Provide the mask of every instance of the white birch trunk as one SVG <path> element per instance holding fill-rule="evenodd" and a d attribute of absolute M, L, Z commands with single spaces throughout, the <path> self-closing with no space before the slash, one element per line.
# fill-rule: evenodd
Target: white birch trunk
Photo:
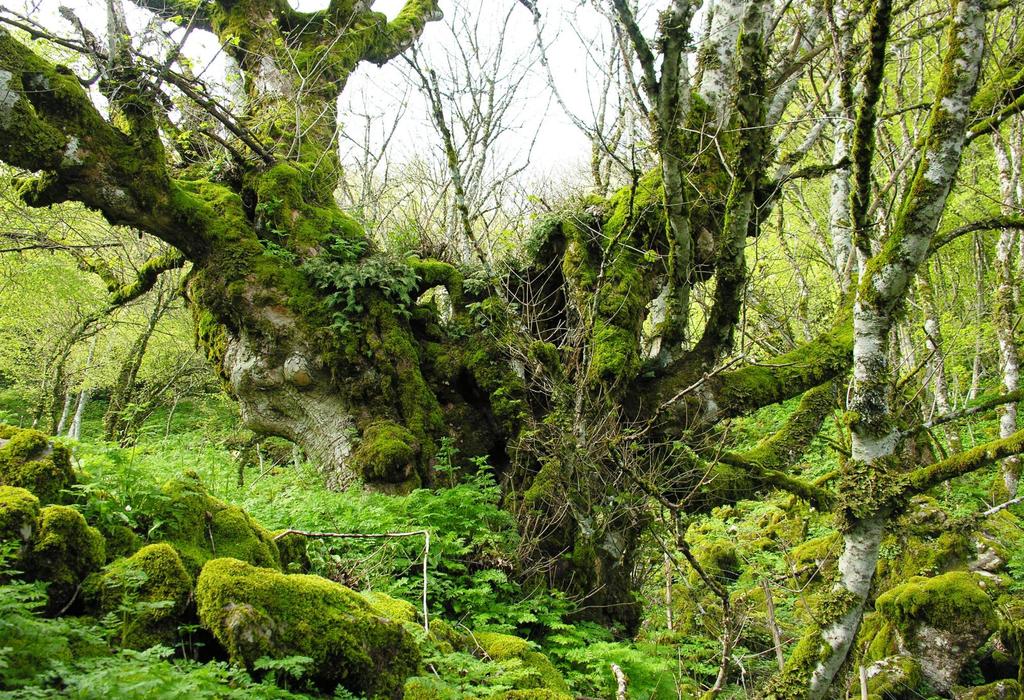
<path fill-rule="evenodd" d="M 892 471 L 901 440 L 893 420 L 890 392 L 892 371 L 889 348 L 893 325 L 915 274 L 925 259 L 959 166 L 971 101 L 975 92 L 984 46 L 985 0 L 961 0 L 955 4 L 951 25 L 950 48 L 944 59 L 944 71 L 924 141 L 923 154 L 885 246 L 863 273 L 870 276 L 860 282 L 854 305 L 853 383 L 851 401 L 852 464 L 867 465 L 885 484 L 885 474 Z M 883 492 L 874 502 L 863 502 L 863 493 L 845 493 L 841 486 L 839 499 L 849 497 L 859 504 L 855 512 L 848 513 L 835 593 L 837 604 L 846 612 L 832 611 L 831 620 L 823 622 L 819 635 L 830 651 L 819 654 L 811 674 L 809 697 L 813 700 L 823 697 L 847 656 L 858 629 L 874 571 L 879 547 L 891 506 Z M 865 484 L 849 483 L 847 489 L 864 490 Z"/>
<path fill-rule="evenodd" d="M 715 0 L 709 31 L 703 39 L 704 44 L 701 50 L 704 60 L 698 94 L 711 108 L 718 120 L 715 127 L 721 128 L 728 122 L 736 80 L 736 59 L 737 39 L 749 0 Z"/>
<path fill-rule="evenodd" d="M 1016 232 L 1009 229 L 1002 229 L 996 248 L 995 264 L 997 276 L 995 299 L 995 321 L 999 349 L 1003 388 L 1007 392 L 1016 391 L 1019 387 L 1020 362 L 1019 353 L 1014 340 L 1014 330 L 1016 315 L 1015 291 L 1016 287 L 1016 274 L 1014 262 Z M 992 140 L 999 176 L 1003 213 L 1012 215 L 1018 205 L 1013 163 L 999 131 L 993 133 Z M 1009 498 L 1015 497 L 1018 491 L 1021 461 L 1019 455 L 1004 459 L 1002 466 L 1003 481 Z M 1009 403 L 1003 406 L 1000 422 L 1000 437 L 1005 439 L 1017 431 L 1017 403 Z"/>
<path fill-rule="evenodd" d="M 68 432 L 68 437 L 72 440 L 80 440 L 81 425 L 85 407 L 88 402 L 91 395 L 91 388 L 83 388 L 79 393 L 77 406 L 71 423 Z M 83 374 L 83 378 L 87 380 L 89 372 L 92 366 L 98 334 L 93 336 Z"/>
<path fill-rule="evenodd" d="M 943 346 L 941 327 L 930 277 L 930 267 L 926 265 L 918 277 L 918 294 L 924 315 L 925 345 L 930 356 L 929 365 L 929 378 L 934 397 L 936 409 L 939 416 L 945 416 L 952 411 L 945 368 L 945 356 Z M 948 425 L 943 429 L 950 451 L 955 453 L 963 450 L 959 432 L 955 426 Z"/>
<path fill-rule="evenodd" d="M 55 431 L 55 436 L 60 436 L 63 432 L 66 426 L 72 404 L 74 400 L 74 395 L 72 392 L 68 391 L 65 396 L 62 413 Z"/>

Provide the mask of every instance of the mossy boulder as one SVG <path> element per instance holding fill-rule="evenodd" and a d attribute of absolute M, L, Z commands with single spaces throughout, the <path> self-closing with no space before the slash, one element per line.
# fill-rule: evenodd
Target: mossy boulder
<path fill-rule="evenodd" d="M 479 654 L 496 662 L 508 666 L 521 666 L 522 673 L 515 690 L 544 690 L 559 693 L 568 693 L 568 687 L 563 677 L 546 656 L 534 650 L 528 641 L 511 635 L 488 632 L 475 632 L 472 636 Z"/>
<path fill-rule="evenodd" d="M 931 578 L 914 577 L 879 596 L 875 604 L 876 610 L 898 630 L 901 640 L 900 649 L 913 655 L 920 664 L 924 677 L 939 692 L 948 694 L 968 660 L 999 626 L 994 603 L 983 588 L 984 578 L 966 571 L 955 571 Z"/>
<path fill-rule="evenodd" d="M 289 575 L 270 569 L 256 567 L 237 559 L 219 558 L 205 563 L 197 583 L 196 596 L 200 621 L 226 649 L 232 661 L 251 668 L 257 659 L 267 656 L 274 658 L 302 655 L 313 659 L 311 680 L 322 690 L 331 691 L 340 684 L 351 692 L 369 697 L 399 698 L 406 679 L 416 672 L 420 656 L 414 639 L 399 623 L 385 619 L 358 593 L 323 578 L 302 574 Z"/>
<path fill-rule="evenodd" d="M 694 546 L 694 555 L 706 574 L 722 583 L 730 583 L 736 581 L 742 571 L 742 567 L 736 546 L 732 542 L 722 539 L 712 539 Z M 694 571 L 690 582 L 696 584 L 700 582 L 699 578 Z"/>
<path fill-rule="evenodd" d="M 36 534 L 30 542 L 25 558 L 25 572 L 33 579 L 48 582 L 48 612 L 53 613 L 63 610 L 77 595 L 80 586 L 88 575 L 98 570 L 105 563 L 105 542 L 99 531 L 87 524 L 84 518 L 78 511 L 66 506 L 54 505 L 41 509 Z"/>
<path fill-rule="evenodd" d="M 19 542 L 22 546 L 30 540 L 36 528 L 40 510 L 39 500 L 30 492 L 23 488 L 7 486 L 0 486 L 0 540 Z"/>
<path fill-rule="evenodd" d="M 271 533 L 278 551 L 282 570 L 289 573 L 308 573 L 311 569 L 311 563 L 307 551 L 307 540 L 305 536 L 293 533 L 284 534 L 288 531 L 282 530 Z"/>
<path fill-rule="evenodd" d="M 1014 679 L 1003 679 L 986 685 L 965 689 L 961 689 L 955 693 L 956 700 L 1018 700 L 1024 696 L 1020 684 Z"/>
<path fill-rule="evenodd" d="M 129 527 L 125 525 L 114 524 L 106 527 L 100 526 L 100 531 L 106 541 L 107 562 L 112 562 L 125 557 L 130 557 L 141 549 L 144 543 L 142 538 Z"/>
<path fill-rule="evenodd" d="M 270 532 L 257 523 L 243 509 L 226 503 L 209 495 L 195 474 L 191 472 L 180 478 L 169 481 L 161 489 L 166 498 L 155 510 L 154 519 L 162 522 L 152 538 L 158 541 L 166 541 L 174 546 L 190 574 L 197 575 L 205 562 L 214 558 L 227 557 L 241 560 L 257 566 L 280 569 L 280 558 L 277 546 Z"/>
<path fill-rule="evenodd" d="M 159 644 L 173 646 L 178 640 L 178 628 L 184 618 L 191 599 L 193 581 L 176 550 L 166 542 L 145 546 L 130 557 L 120 559 L 110 565 L 93 586 L 97 604 L 104 613 L 119 611 L 122 619 L 119 643 L 124 647 L 143 650 Z"/>
<path fill-rule="evenodd" d="M 909 655 L 902 654 L 887 657 L 873 663 L 867 667 L 866 672 L 868 683 L 868 700 L 916 700 L 923 695 L 917 691 L 923 680 L 921 669 L 917 661 Z"/>
<path fill-rule="evenodd" d="M 416 468 L 419 445 L 413 433 L 392 421 L 378 421 L 368 426 L 363 432 L 358 446 L 353 453 L 350 462 L 350 467 L 368 484 L 378 487 L 383 487 L 400 492 L 408 492 L 420 485 L 420 481 Z"/>
<path fill-rule="evenodd" d="M 417 608 L 406 601 L 394 598 L 383 593 L 372 591 L 368 591 L 360 594 L 370 605 L 379 616 L 401 623 L 416 623 L 418 614 Z"/>
<path fill-rule="evenodd" d="M 62 492 L 76 482 L 70 461 L 70 452 L 67 447 L 51 441 L 44 433 L 30 429 L 21 429 L 6 425 L 0 425 L 0 484 L 24 488 L 32 492 L 44 505 L 62 502 Z"/>

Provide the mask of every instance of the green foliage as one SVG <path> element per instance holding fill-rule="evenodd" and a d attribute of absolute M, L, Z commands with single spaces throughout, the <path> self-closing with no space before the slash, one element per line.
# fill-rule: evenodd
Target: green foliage
<path fill-rule="evenodd" d="M 324 300 L 332 312 L 333 328 L 343 334 L 351 333 L 358 324 L 357 318 L 366 310 L 365 299 L 369 293 L 376 292 L 393 305 L 396 314 L 407 318 L 414 300 L 413 293 L 417 283 L 416 272 L 408 263 L 383 253 L 369 253 L 365 240 L 334 236 L 326 242 L 325 252 L 306 261 L 301 268 L 315 287 L 325 293 Z"/>

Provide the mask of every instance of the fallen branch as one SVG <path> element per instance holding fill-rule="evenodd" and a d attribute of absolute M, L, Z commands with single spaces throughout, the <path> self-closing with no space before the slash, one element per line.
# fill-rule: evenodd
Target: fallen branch
<path fill-rule="evenodd" d="M 404 538 L 418 536 L 423 536 L 425 545 L 422 563 L 422 610 L 424 631 L 429 631 L 428 594 L 428 563 L 430 543 L 430 531 L 422 530 L 394 533 L 346 533 L 312 532 L 293 529 L 288 529 L 273 536 L 275 541 L 289 535 L 297 535 L 312 538 L 357 539 L 383 539 Z"/>

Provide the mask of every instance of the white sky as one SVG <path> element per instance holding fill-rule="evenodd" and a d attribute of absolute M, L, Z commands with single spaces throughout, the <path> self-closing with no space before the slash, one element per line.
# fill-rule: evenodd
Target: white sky
<path fill-rule="evenodd" d="M 553 99 L 546 72 L 537 59 L 535 32 L 530 14 L 517 0 L 462 0 L 470 13 L 480 18 L 483 35 L 496 37 L 507 16 L 506 53 L 510 60 L 520 56 L 532 59 L 531 71 L 522 86 L 522 97 L 511 132 L 499 143 L 501 157 L 522 165 L 531 141 L 536 139 L 529 168 L 522 174 L 525 181 L 576 171 L 589 159 L 589 144 Z M 342 123 L 356 126 L 357 114 L 380 114 L 382 124 L 397 111 L 403 99 L 409 106 L 388 152 L 388 160 L 395 164 L 427 149 L 440 149 L 439 140 L 431 127 L 424 100 L 402 74 L 398 59 L 381 68 L 365 63 L 352 75 L 340 101 Z M 584 0 L 548 0 L 541 3 L 549 57 L 563 101 L 574 108 L 582 121 L 591 122 L 591 98 L 589 91 L 599 79 L 594 64 L 588 59 L 586 44 L 600 39 L 605 29 L 605 20 Z M 70 25 L 57 15 L 61 3 L 69 6 L 96 34 L 104 34 L 107 0 L 12 0 L 9 6 L 16 7 L 62 33 L 70 33 Z M 446 51 L 455 49 L 459 40 L 444 23 L 458 21 L 453 0 L 440 0 L 447 20 L 429 23 L 418 45 L 425 64 L 434 65 L 443 76 L 445 64 L 439 61 Z M 205 65 L 217 52 L 217 39 L 204 32 L 193 32 L 185 49 L 198 65 Z M 150 15 L 132 6 L 130 0 L 123 0 L 131 25 L 142 26 Z M 375 0 L 373 8 L 394 17 L 405 0 Z M 298 10 L 314 10 L 326 6 L 326 0 L 290 0 Z M 224 71 L 222 60 L 214 60 L 204 78 L 218 83 Z"/>

